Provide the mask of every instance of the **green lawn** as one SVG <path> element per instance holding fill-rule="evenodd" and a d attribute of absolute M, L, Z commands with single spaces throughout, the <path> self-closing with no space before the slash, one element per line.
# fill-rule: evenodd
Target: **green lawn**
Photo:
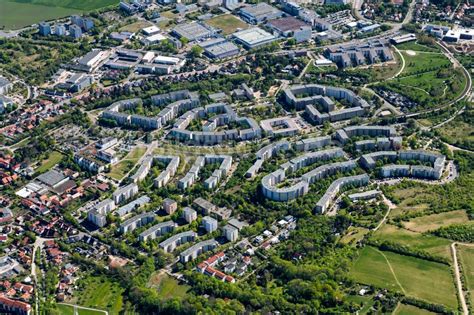
<path fill-rule="evenodd" d="M 220 15 L 212 18 L 205 22 L 209 25 L 211 26 L 222 30 L 223 34 L 226 35 L 233 33 L 239 29 L 245 29 L 249 27 L 249 25 L 240 19 L 231 14 L 223 14 L 225 15 Z"/>
<path fill-rule="evenodd" d="M 118 283 L 111 281 L 104 276 L 102 277 L 96 277 L 90 276 L 80 280 L 79 284 L 82 289 L 78 290 L 75 295 L 75 299 L 72 303 L 87 307 L 96 308 L 102 310 L 107 310 L 111 315 L 115 314 L 119 314 L 123 306 L 123 290 Z M 88 313 L 79 313 L 83 315 Z M 82 312 L 86 312 L 86 310 L 82 310 Z"/>
<path fill-rule="evenodd" d="M 460 262 L 462 266 L 462 270 L 463 276 L 466 282 L 466 286 L 470 293 L 470 297 L 471 301 L 474 301 L 474 247 L 471 247 L 459 245 L 457 248 L 457 252 L 459 257 Z M 473 306 L 471 304 L 471 313 L 474 312 Z"/>
<path fill-rule="evenodd" d="M 403 292 L 407 295 L 433 303 L 438 304 L 442 304 L 453 309 L 457 309 L 457 298 L 451 271 L 449 266 L 412 257 L 400 255 L 392 252 L 382 252 L 373 247 L 367 246 L 360 250 L 358 259 L 354 263 L 350 273 L 356 282 Z"/>
<path fill-rule="evenodd" d="M 373 234 L 373 239 L 383 241 L 389 241 L 398 243 L 418 250 L 422 250 L 434 255 L 441 256 L 450 259 L 452 258 L 450 251 L 450 247 L 451 241 L 438 237 L 415 232 L 411 231 L 388 224 L 386 224 Z"/>
<path fill-rule="evenodd" d="M 424 52 L 441 52 L 440 48 L 436 47 L 432 47 L 420 44 L 415 41 L 410 41 L 412 42 L 409 42 L 397 45 L 395 46 L 400 50 L 408 50 Z"/>
<path fill-rule="evenodd" d="M 119 0 L 83 0 L 79 1 L 75 0 L 0 0 L 0 28 L 3 28 L 7 30 L 21 28 L 45 20 L 58 19 L 56 18 L 66 17 L 72 14 L 77 14 L 111 5 L 118 4 Z"/>
<path fill-rule="evenodd" d="M 422 315 L 437 314 L 430 311 L 413 306 L 412 305 L 400 304 L 393 313 L 393 315 Z"/>
<path fill-rule="evenodd" d="M 63 154 L 57 151 L 52 151 L 49 156 L 46 160 L 42 161 L 41 165 L 36 169 L 36 173 L 43 173 L 49 170 L 62 160 L 63 156 Z"/>
<path fill-rule="evenodd" d="M 402 54 L 405 60 L 405 68 L 401 74 L 406 74 L 421 71 L 425 71 L 431 68 L 439 68 L 443 66 L 451 64 L 448 58 L 442 54 L 436 53 L 416 53 L 415 55 L 411 55 L 404 51 L 403 50 Z"/>
<path fill-rule="evenodd" d="M 56 308 L 60 313 L 60 314 L 65 315 L 74 315 L 74 311 L 72 306 L 66 305 L 58 304 L 57 303 Z"/>
<path fill-rule="evenodd" d="M 182 298 L 186 295 L 188 290 L 189 290 L 189 286 L 179 284 L 177 280 L 165 274 L 154 273 L 150 278 L 148 285 L 153 288 L 156 288 L 159 296 L 163 299 L 178 298 Z"/>
<path fill-rule="evenodd" d="M 115 180 L 121 180 L 135 165 L 138 161 L 146 152 L 146 147 L 136 147 L 128 153 L 126 157 L 121 160 L 120 162 L 112 166 L 110 172 L 106 174 Z"/>

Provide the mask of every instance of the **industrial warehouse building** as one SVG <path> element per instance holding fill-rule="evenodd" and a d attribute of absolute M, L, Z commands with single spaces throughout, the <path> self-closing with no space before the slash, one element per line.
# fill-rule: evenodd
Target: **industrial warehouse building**
<path fill-rule="evenodd" d="M 247 49 L 251 49 L 259 47 L 273 42 L 277 40 L 277 37 L 257 27 L 244 30 L 234 33 L 233 36 L 237 43 L 241 44 Z"/>

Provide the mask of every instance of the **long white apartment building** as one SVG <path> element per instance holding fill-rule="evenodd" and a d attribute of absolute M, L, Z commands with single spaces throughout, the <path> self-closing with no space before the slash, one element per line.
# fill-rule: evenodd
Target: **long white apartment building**
<path fill-rule="evenodd" d="M 153 226 L 141 233 L 140 233 L 139 237 L 139 241 L 144 242 L 151 239 L 152 240 L 158 237 L 165 235 L 174 231 L 177 226 L 176 222 L 170 221 L 164 221 L 166 222 L 161 222 Z"/>

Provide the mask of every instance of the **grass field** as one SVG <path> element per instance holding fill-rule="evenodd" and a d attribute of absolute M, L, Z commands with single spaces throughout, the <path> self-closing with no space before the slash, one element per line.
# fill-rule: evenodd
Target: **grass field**
<path fill-rule="evenodd" d="M 398 306 L 392 314 L 393 315 L 424 315 L 437 314 L 427 310 L 419 308 L 415 306 L 403 304 L 399 304 Z"/>
<path fill-rule="evenodd" d="M 123 290 L 118 283 L 113 282 L 104 277 L 88 277 L 80 281 L 83 289 L 77 292 L 75 296 L 76 296 L 74 303 L 82 306 L 106 310 L 111 314 L 119 314 L 123 306 Z"/>
<path fill-rule="evenodd" d="M 436 131 L 440 134 L 441 139 L 446 142 L 469 150 L 474 150 L 474 126 L 472 122 L 474 119 L 474 110 L 472 109 L 467 110 L 461 115 L 457 117 L 453 120 Z"/>
<path fill-rule="evenodd" d="M 406 188 L 396 189 L 393 193 L 393 198 L 396 198 L 399 202 L 396 208 L 391 211 L 390 216 L 391 218 L 395 217 L 399 215 L 416 212 L 420 212 L 428 208 L 429 204 L 422 201 L 431 198 L 432 194 L 428 192 L 422 187 L 410 187 Z"/>
<path fill-rule="evenodd" d="M 340 240 L 341 243 L 348 244 L 355 244 L 363 238 L 369 231 L 368 229 L 361 227 L 349 227 L 348 231 Z"/>
<path fill-rule="evenodd" d="M 407 295 L 433 303 L 442 304 L 453 309 L 457 309 L 457 298 L 453 280 L 449 266 L 412 257 L 396 254 L 392 252 L 382 252 L 373 247 L 365 246 L 359 253 L 359 257 L 355 262 L 350 273 L 356 282 L 403 292 Z"/>
<path fill-rule="evenodd" d="M 120 31 L 126 31 L 130 32 L 135 33 L 146 27 L 148 27 L 152 25 L 150 22 L 146 21 L 137 21 L 130 24 L 124 26 L 120 28 Z"/>
<path fill-rule="evenodd" d="M 470 247 L 466 246 L 458 245 L 457 250 L 460 262 L 462 266 L 462 271 L 464 278 L 466 281 L 466 286 L 470 293 L 470 297 L 471 301 L 474 301 L 474 247 Z M 474 306 L 471 305 L 471 313 L 474 313 Z"/>
<path fill-rule="evenodd" d="M 372 296 L 364 295 L 366 296 L 354 295 L 350 295 L 346 297 L 348 301 L 354 302 L 360 305 L 361 307 L 359 311 L 358 309 L 358 314 L 368 314 L 368 313 L 375 302 Z"/>
<path fill-rule="evenodd" d="M 133 168 L 140 158 L 144 155 L 146 151 L 146 147 L 137 147 L 130 151 L 127 156 L 118 163 L 112 166 L 110 172 L 106 174 L 115 180 L 120 180 Z"/>
<path fill-rule="evenodd" d="M 239 29 L 245 29 L 249 27 L 249 25 L 243 21 L 233 15 L 229 14 L 223 14 L 225 15 L 220 15 L 210 19 L 205 23 L 211 26 L 222 30 L 223 34 L 226 35 L 233 33 Z"/>
<path fill-rule="evenodd" d="M 63 156 L 64 155 L 57 151 L 52 151 L 49 156 L 46 160 L 42 161 L 41 165 L 36 169 L 36 173 L 43 173 L 47 171 L 53 167 L 62 160 Z"/>
<path fill-rule="evenodd" d="M 60 314 L 65 315 L 74 315 L 74 311 L 73 307 L 68 305 L 58 304 L 56 307 Z"/>
<path fill-rule="evenodd" d="M 400 50 L 409 50 L 423 52 L 441 52 L 440 48 L 436 47 L 432 47 L 420 44 L 416 42 L 412 41 L 413 42 L 409 42 L 397 45 L 395 46 Z"/>
<path fill-rule="evenodd" d="M 426 232 L 430 230 L 434 230 L 444 226 L 447 226 L 453 224 L 464 223 L 469 221 L 466 211 L 462 210 L 453 211 L 430 215 L 419 217 L 403 223 L 404 227 L 409 230 L 417 232 Z"/>
<path fill-rule="evenodd" d="M 62 315 L 74 315 L 74 307 L 70 305 L 58 304 L 57 304 L 56 308 L 60 313 Z M 77 308 L 77 315 L 103 315 L 106 314 L 102 311 L 97 311 L 86 309 Z"/>
<path fill-rule="evenodd" d="M 93 10 L 107 6 L 118 4 L 119 0 L 83 0 L 79 1 L 75 0 L 0 0 L 0 27 L 8 30 L 21 28 L 45 20 L 55 19 L 75 14 Z"/>
<path fill-rule="evenodd" d="M 430 253 L 434 255 L 441 256 L 450 259 L 452 258 L 450 251 L 450 247 L 451 241 L 438 237 L 423 234 L 411 231 L 388 224 L 386 224 L 373 235 L 374 239 L 382 241 L 392 241 L 418 250 L 422 250 Z"/>
<path fill-rule="evenodd" d="M 421 53 L 419 52 L 414 55 L 409 54 L 405 51 L 402 52 L 405 62 L 405 67 L 402 74 L 407 74 L 420 71 L 426 71 L 426 69 L 434 68 L 438 68 L 450 64 L 449 59 L 442 54 L 438 53 Z"/>
<path fill-rule="evenodd" d="M 165 274 L 154 273 L 150 278 L 148 285 L 153 288 L 157 288 L 156 289 L 161 299 L 178 298 L 183 298 L 187 293 L 189 286 L 185 285 L 181 285 L 173 278 Z"/>

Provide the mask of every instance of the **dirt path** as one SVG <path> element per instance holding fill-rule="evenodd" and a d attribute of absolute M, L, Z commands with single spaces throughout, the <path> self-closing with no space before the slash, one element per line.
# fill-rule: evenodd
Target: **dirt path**
<path fill-rule="evenodd" d="M 379 224 L 373 230 L 373 231 L 377 231 L 386 221 L 392 209 L 396 208 L 396 205 L 391 202 L 386 196 L 382 194 L 383 200 L 383 201 L 388 207 L 388 209 L 385 215 Z"/>
<path fill-rule="evenodd" d="M 461 271 L 459 267 L 459 262 L 457 258 L 457 254 L 456 245 L 464 246 L 469 247 L 474 247 L 474 244 L 470 243 L 453 242 L 451 245 L 451 249 L 453 257 L 453 261 L 455 270 L 456 283 L 461 304 L 463 310 L 463 314 L 469 314 L 469 309 L 466 302 L 462 284 L 461 277 Z"/>
<path fill-rule="evenodd" d="M 399 281 L 395 273 L 393 268 L 388 259 L 383 252 L 377 249 L 376 249 L 384 258 L 385 259 L 390 270 L 396 282 L 397 283 L 404 294 L 407 295 L 406 291 L 405 290 Z"/>
<path fill-rule="evenodd" d="M 469 313 L 464 294 L 461 278 L 459 264 L 457 257 L 456 246 L 457 242 L 453 242 L 451 245 L 451 250 L 453 258 L 454 270 L 455 272 L 456 284 L 458 292 L 458 296 L 462 307 L 463 313 L 464 315 L 468 315 Z"/>
<path fill-rule="evenodd" d="M 388 79 L 389 80 L 393 79 L 397 77 L 404 71 L 406 63 L 403 55 L 400 51 L 396 46 L 393 46 L 396 51 L 399 55 L 401 59 L 402 63 L 402 67 L 401 68 L 395 75 Z"/>

